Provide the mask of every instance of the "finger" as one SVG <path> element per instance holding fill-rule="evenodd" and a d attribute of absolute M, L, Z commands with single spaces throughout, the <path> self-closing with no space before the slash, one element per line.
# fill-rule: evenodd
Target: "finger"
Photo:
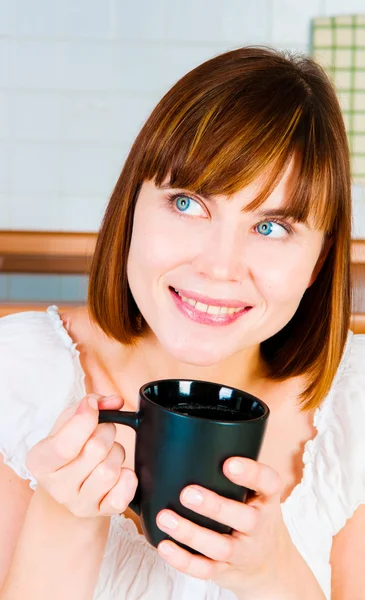
<path fill-rule="evenodd" d="M 84 446 L 79 455 L 71 462 L 46 476 L 45 481 L 48 489 L 52 494 L 60 503 L 65 504 L 78 494 L 83 483 L 90 475 L 96 466 L 102 462 L 107 457 L 113 446 L 116 434 L 116 428 L 114 424 L 110 423 L 104 423 L 97 426 L 95 430 Z"/>
<path fill-rule="evenodd" d="M 117 513 L 121 513 L 125 511 L 129 504 L 133 499 L 137 488 L 138 482 L 136 474 L 132 470 L 122 467 L 118 482 L 114 486 L 102 500 L 99 507 L 101 514 L 105 515 L 109 515 Z"/>
<path fill-rule="evenodd" d="M 234 551 L 236 540 L 228 535 L 218 533 L 200 526 L 184 518 L 169 510 L 163 510 L 157 516 L 157 524 L 160 529 L 179 542 L 199 552 L 207 557 L 216 561 L 229 561 Z"/>
<path fill-rule="evenodd" d="M 114 486 L 118 482 L 125 456 L 124 448 L 118 443 L 114 443 L 112 448 L 105 460 L 98 464 L 87 479 L 83 483 L 79 491 L 77 504 L 78 508 L 78 514 L 83 513 L 87 515 L 96 510 L 99 510 L 100 503 L 106 495 Z"/>
<path fill-rule="evenodd" d="M 239 457 L 233 457 L 224 462 L 223 468 L 223 472 L 230 480 L 239 485 L 247 488 L 253 491 L 260 496 L 260 500 L 266 503 L 276 502 L 282 491 L 282 482 L 280 477 L 276 471 L 267 465 L 251 459 Z"/>
<path fill-rule="evenodd" d="M 30 451 L 27 456 L 27 466 L 36 479 L 43 478 L 44 475 L 57 470 L 72 461 L 80 452 L 86 442 L 98 425 L 98 414 L 97 401 L 94 395 L 89 395 L 82 400 L 75 413 L 56 433 L 52 433 L 46 438 L 42 440 L 34 447 Z"/>
<path fill-rule="evenodd" d="M 161 556 L 172 566 L 179 571 L 194 577 L 202 579 L 212 579 L 214 572 L 218 565 L 213 561 L 202 556 L 193 555 L 186 550 L 180 547 L 176 544 L 170 541 L 163 541 L 158 545 L 157 549 Z"/>
<path fill-rule="evenodd" d="M 258 511 L 252 506 L 223 497 L 211 491 L 196 485 L 189 486 L 183 490 L 180 496 L 181 503 L 188 508 L 200 514 L 210 518 L 220 523 L 245 534 L 252 534 L 256 527 L 258 522 Z"/>
<path fill-rule="evenodd" d="M 83 414 L 85 407 L 85 401 L 94 397 L 97 403 L 104 398 L 99 394 L 91 393 L 86 396 L 79 402 L 70 406 L 64 411 L 61 413 L 50 431 L 49 436 L 53 436 L 57 434 L 63 427 L 75 414 Z"/>
<path fill-rule="evenodd" d="M 124 405 L 124 399 L 119 395 L 114 395 L 110 396 L 102 397 L 98 402 L 98 406 L 99 410 L 120 410 Z"/>

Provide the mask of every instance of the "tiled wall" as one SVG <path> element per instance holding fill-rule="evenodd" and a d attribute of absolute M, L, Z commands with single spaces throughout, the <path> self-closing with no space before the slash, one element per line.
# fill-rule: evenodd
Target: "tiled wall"
<path fill-rule="evenodd" d="M 310 19 L 316 16 L 365 11 L 365 0 L 305 0 L 167 0 L 19 0 L 0 0 L 0 228 L 59 230 L 97 230 L 106 203 L 134 137 L 160 96 L 185 72 L 211 56 L 237 46 L 253 43 L 307 51 L 309 46 Z M 359 187 L 360 209 L 365 200 L 364 190 Z M 365 231 L 365 214 L 359 227 Z M 0 280 L 0 294 L 5 282 Z"/>

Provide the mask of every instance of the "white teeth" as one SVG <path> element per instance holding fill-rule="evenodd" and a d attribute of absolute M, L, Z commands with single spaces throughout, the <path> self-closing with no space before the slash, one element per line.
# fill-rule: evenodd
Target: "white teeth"
<path fill-rule="evenodd" d="M 207 306 L 209 305 L 204 304 L 200 302 L 197 302 L 195 306 L 195 310 L 196 309 L 200 311 L 206 313 L 209 307 Z"/>
<path fill-rule="evenodd" d="M 192 306 L 197 310 L 204 313 L 216 315 L 223 315 L 230 314 L 228 315 L 234 314 L 245 309 L 242 308 L 233 308 L 207 305 L 198 301 L 196 301 L 187 297 L 181 296 L 179 292 L 174 288 L 173 288 L 175 292 L 179 295 L 183 302 L 185 302 Z"/>
<path fill-rule="evenodd" d="M 221 313 L 220 312 L 221 307 L 217 306 L 208 306 L 207 313 L 209 314 L 213 314 L 217 315 Z"/>

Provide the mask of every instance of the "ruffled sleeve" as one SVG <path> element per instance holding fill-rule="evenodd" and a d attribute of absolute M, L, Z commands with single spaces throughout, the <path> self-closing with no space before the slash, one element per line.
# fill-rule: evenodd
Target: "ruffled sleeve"
<path fill-rule="evenodd" d="M 63 326 L 56 307 L 51 307 L 45 312 L 25 312 L 7 316 L 0 319 L 0 450 L 4 457 L 4 462 L 12 468 L 21 478 L 30 480 L 30 488 L 35 489 L 37 483 L 26 468 L 26 456 L 30 448 L 47 435 L 61 412 L 70 404 L 79 400 L 83 395 L 83 380 L 77 351 Z"/>
<path fill-rule="evenodd" d="M 332 483 L 332 495 L 327 500 L 333 504 L 332 514 L 333 536 L 337 533 L 354 513 L 358 506 L 365 503 L 365 335 L 354 335 L 346 367 L 343 372 L 337 384 L 332 406 L 333 410 L 332 418 L 329 423 L 328 444 L 332 445 L 338 457 L 337 468 L 333 468 Z"/>
<path fill-rule="evenodd" d="M 320 432 L 317 453 L 315 458 L 316 476 L 315 487 L 318 503 L 329 522 L 332 536 L 336 535 L 354 513 L 360 504 L 365 503 L 365 335 L 353 335 L 346 356 L 345 363 L 333 387 L 331 402 L 327 403 L 320 417 L 318 427 Z"/>

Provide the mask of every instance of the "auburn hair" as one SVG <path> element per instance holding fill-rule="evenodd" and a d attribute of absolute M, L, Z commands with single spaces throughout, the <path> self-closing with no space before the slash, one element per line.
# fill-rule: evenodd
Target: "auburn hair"
<path fill-rule="evenodd" d="M 303 410 L 317 408 L 329 391 L 340 362 L 348 334 L 351 306 L 350 264 L 351 212 L 351 184 L 348 142 L 340 108 L 334 87 L 324 71 L 311 57 L 265 47 L 250 46 L 227 52 L 204 62 L 180 79 L 163 97 L 151 114 L 134 142 L 109 201 L 98 237 L 90 273 L 88 303 L 91 317 L 108 336 L 126 345 L 133 344 L 146 330 L 147 325 L 130 292 L 127 276 L 127 264 L 135 207 L 141 185 L 145 180 L 154 180 L 157 186 L 169 178 L 170 186 L 209 195 L 235 193 L 264 173 L 268 174 L 258 196 L 247 208 L 253 210 L 263 203 L 278 183 L 294 152 L 301 151 L 300 173 L 285 206 L 297 221 L 305 221 L 310 215 L 317 227 L 331 237 L 331 245 L 324 263 L 315 281 L 305 292 L 294 316 L 278 333 L 261 343 L 261 351 L 272 380 L 282 380 L 305 374 L 307 383 L 301 398 Z"/>

